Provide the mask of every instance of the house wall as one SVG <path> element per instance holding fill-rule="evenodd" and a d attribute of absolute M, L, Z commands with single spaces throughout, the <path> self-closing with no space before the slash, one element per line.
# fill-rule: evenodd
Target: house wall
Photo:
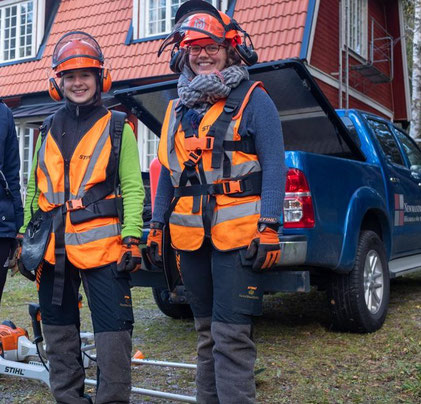
<path fill-rule="evenodd" d="M 339 40 L 340 36 L 339 27 L 340 6 L 338 0 L 321 0 L 320 4 L 312 51 L 309 64 L 329 75 L 338 82 L 339 64 Z M 403 88 L 402 84 L 394 86 L 390 83 L 374 84 L 352 69 L 352 65 L 361 64 L 363 59 L 351 55 L 349 59 L 349 81 L 350 87 L 362 94 L 356 97 L 349 97 L 349 107 L 362 109 L 384 115 L 373 107 L 364 103 L 366 97 L 382 105 L 387 109 L 393 111 L 396 106 L 394 98 L 394 87 L 400 87 L 403 94 Z M 396 32 L 399 28 L 399 20 L 397 12 L 397 1 L 368 0 L 368 23 L 367 48 L 369 44 L 371 31 L 371 16 L 397 39 L 400 35 Z M 323 83 L 321 87 L 335 108 L 339 108 L 339 89 Z M 384 63 L 379 69 L 389 74 L 390 67 L 388 63 Z M 394 63 L 401 66 L 402 62 L 401 58 Z M 345 69 L 345 57 L 343 57 L 343 69 Z M 402 118 L 403 114 L 400 110 L 398 116 Z M 405 109 L 405 102 L 402 102 L 402 109 Z M 387 12 L 391 14 L 386 21 Z M 389 28 L 394 27 L 393 33 Z M 345 102 L 341 105 L 345 108 Z"/>
<path fill-rule="evenodd" d="M 401 38 L 401 33 L 399 17 L 399 6 L 398 2 L 390 2 L 385 5 L 387 20 L 388 31 L 395 39 L 400 38 L 402 39 L 396 42 L 394 48 L 394 79 L 392 82 L 392 89 L 394 96 L 394 108 L 395 120 L 400 121 L 406 121 L 410 120 L 407 107 L 409 104 L 406 99 L 405 89 L 405 85 L 403 85 L 407 79 L 407 73 L 403 70 L 407 68 L 406 63 L 402 63 L 402 52 L 406 53 L 404 38 Z"/>

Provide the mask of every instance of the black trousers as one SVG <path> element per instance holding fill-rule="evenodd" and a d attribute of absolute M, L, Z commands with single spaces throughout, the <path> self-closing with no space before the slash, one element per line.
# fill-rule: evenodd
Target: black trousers
<path fill-rule="evenodd" d="M 8 268 L 3 266 L 5 263 L 8 257 L 12 243 L 15 240 L 12 238 L 0 238 L 0 303 L 1 301 L 2 295 L 6 280 Z"/>
<path fill-rule="evenodd" d="M 263 286 L 261 274 L 252 272 L 250 267 L 244 260 L 245 249 L 230 251 L 219 251 L 214 248 L 209 241 L 205 241 L 200 249 L 192 252 L 179 251 L 180 257 L 180 266 L 187 297 L 195 317 L 212 317 L 212 321 L 234 324 L 252 324 L 252 316 L 262 315 Z"/>
<path fill-rule="evenodd" d="M 68 325 L 73 324 L 80 328 L 80 316 L 78 302 L 79 288 L 82 281 L 87 296 L 92 318 L 94 333 L 125 330 L 132 330 L 134 321 L 129 280 L 129 274 L 117 272 L 115 263 L 91 270 L 80 270 L 73 266 L 66 258 L 65 279 L 62 306 L 52 305 L 54 278 L 54 266 L 44 263 L 39 277 L 39 300 L 41 311 L 42 323 L 50 325 Z"/>

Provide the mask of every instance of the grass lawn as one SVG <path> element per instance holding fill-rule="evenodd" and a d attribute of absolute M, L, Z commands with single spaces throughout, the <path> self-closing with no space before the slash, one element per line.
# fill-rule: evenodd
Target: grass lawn
<path fill-rule="evenodd" d="M 385 325 L 376 333 L 363 335 L 331 332 L 328 328 L 328 319 L 324 293 L 318 292 L 288 295 L 278 294 L 265 297 L 264 315 L 256 320 L 254 334 L 258 349 L 258 359 L 256 365 L 257 398 L 259 403 L 391 403 L 421 403 L 421 274 L 396 279 L 391 287 L 391 302 Z M 192 320 L 174 320 L 163 315 L 156 307 L 149 289 L 133 288 L 136 321 L 133 340 L 134 350 L 140 349 L 148 359 L 194 363 L 196 338 Z M 195 394 L 194 373 L 189 370 L 136 366 L 133 371 L 133 384 L 138 387 L 161 390 L 189 395 Z M 0 321 L 9 320 L 32 333 L 27 307 L 28 302 L 37 301 L 35 286 L 19 275 L 7 281 L 0 312 Z M 47 387 L 37 382 L 12 377 L 0 376 L 0 404 L 19 403 L 34 404 L 54 403 Z M 132 403 L 162 403 L 170 401 L 132 394 Z M 89 311 L 86 304 L 81 310 L 82 330 L 91 331 Z M 90 369 L 87 376 L 95 378 L 95 369 Z M 94 391 L 91 386 L 86 391 Z"/>

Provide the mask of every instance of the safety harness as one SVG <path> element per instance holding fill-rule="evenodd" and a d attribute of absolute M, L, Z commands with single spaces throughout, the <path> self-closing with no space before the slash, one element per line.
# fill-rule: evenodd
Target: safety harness
<path fill-rule="evenodd" d="M 193 206 L 192 213 L 198 213 L 202 203 L 202 214 L 205 236 L 210 237 L 211 223 L 216 201 L 215 195 L 224 194 L 233 197 L 242 197 L 261 194 L 261 173 L 257 172 L 231 179 L 231 162 L 226 152 L 233 151 L 239 151 L 249 154 L 256 154 L 254 142 L 250 135 L 243 136 L 240 141 L 228 141 L 224 139 L 230 124 L 242 105 L 247 94 L 259 84 L 249 80 L 241 82 L 239 86 L 231 90 L 222 112 L 213 124 L 204 138 L 199 138 L 196 129 L 189 118 L 188 108 L 179 102 L 175 109 L 176 115 L 175 130 L 181 125 L 184 135 L 184 145 L 189 154 L 189 158 L 184 163 L 184 169 L 181 174 L 179 185 L 174 191 L 174 198 L 165 216 L 167 223 L 180 198 L 186 196 L 193 196 Z M 220 169 L 222 163 L 222 177 L 228 180 L 217 183 L 207 183 L 206 177 L 203 167 L 202 152 L 212 150 L 211 168 Z"/>
<path fill-rule="evenodd" d="M 67 200 L 65 204 L 52 210 L 53 220 L 52 230 L 55 235 L 55 257 L 56 261 L 53 291 L 52 304 L 61 305 L 63 296 L 65 273 L 65 260 L 66 256 L 65 247 L 65 214 L 70 211 L 70 220 L 74 223 L 80 223 L 100 217 L 119 217 L 121 224 L 123 221 L 123 208 L 122 199 L 118 195 L 119 180 L 118 165 L 120 155 L 122 135 L 123 130 L 126 119 L 126 114 L 119 111 L 111 111 L 110 130 L 110 134 L 112 145 L 112 152 L 114 156 L 114 164 L 106 168 L 114 171 L 114 176 L 107 176 L 106 180 L 91 187 L 81 199 Z M 41 144 L 44 142 L 53 121 L 54 115 L 48 117 L 40 128 L 41 140 Z M 115 192 L 116 197 L 109 199 L 103 199 L 113 192 Z M 65 199 L 67 199 L 69 194 L 68 188 L 65 192 Z M 37 177 L 35 174 L 35 189 L 37 189 Z M 33 217 L 32 202 L 31 204 L 31 213 Z M 68 163 L 64 168 L 68 170 Z"/>

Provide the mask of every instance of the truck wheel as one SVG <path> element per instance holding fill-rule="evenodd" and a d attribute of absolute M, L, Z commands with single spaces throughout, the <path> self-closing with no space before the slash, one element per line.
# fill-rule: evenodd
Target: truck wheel
<path fill-rule="evenodd" d="M 336 330 L 364 333 L 369 333 L 378 330 L 384 322 L 387 312 L 390 293 L 390 285 L 388 265 L 384 246 L 377 234 L 372 231 L 361 231 L 354 268 L 347 274 L 340 274 L 332 273 L 327 292 L 329 300 L 333 326 Z"/>
<path fill-rule="evenodd" d="M 169 298 L 169 293 L 168 289 L 156 287 L 157 288 L 152 288 L 153 294 L 154 299 L 159 309 L 166 315 L 175 319 L 181 319 L 192 318 L 193 316 L 191 309 L 189 304 L 178 304 L 170 303 Z"/>

